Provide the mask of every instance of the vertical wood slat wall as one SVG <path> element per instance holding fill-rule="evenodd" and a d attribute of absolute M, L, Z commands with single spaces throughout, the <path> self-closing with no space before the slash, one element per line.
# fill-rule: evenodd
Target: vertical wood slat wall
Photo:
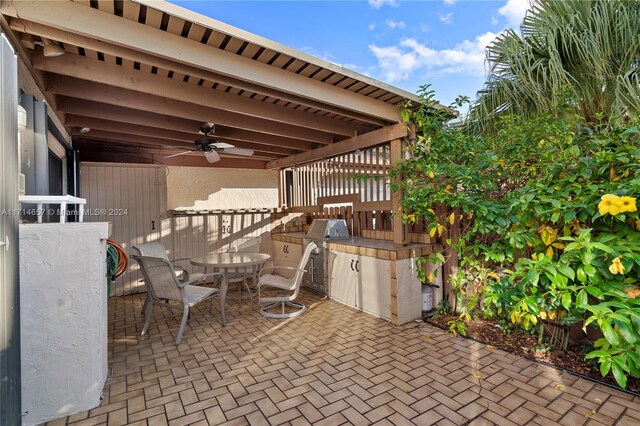
<path fill-rule="evenodd" d="M 345 195 L 359 195 L 362 202 L 385 201 L 390 200 L 388 171 L 389 167 L 389 145 L 386 144 L 357 152 L 353 152 L 287 169 L 280 170 L 280 176 L 281 188 L 284 188 L 285 174 L 288 170 L 293 172 L 293 198 L 291 207 L 309 207 L 318 205 L 318 198 Z"/>
<path fill-rule="evenodd" d="M 255 238 L 270 231 L 270 213 L 236 212 L 201 215 L 168 216 L 166 204 L 166 173 L 164 167 L 150 166 L 89 165 L 83 164 L 81 168 L 81 197 L 87 200 L 85 221 L 111 222 L 112 238 L 121 243 L 127 254 L 133 245 L 151 242 L 159 242 L 164 245 L 171 259 L 188 258 L 206 254 L 218 250 L 227 251 L 230 242 L 239 239 Z M 112 289 L 112 295 L 125 295 L 144 291 L 144 287 L 137 263 L 130 260 L 127 270 L 116 282 Z M 188 261 L 183 261 L 179 264 L 191 272 L 192 268 Z"/>

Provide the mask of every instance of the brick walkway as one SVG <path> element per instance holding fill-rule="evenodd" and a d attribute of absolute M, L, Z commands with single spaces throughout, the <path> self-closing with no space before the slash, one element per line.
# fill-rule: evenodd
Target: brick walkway
<path fill-rule="evenodd" d="M 586 424 L 640 425 L 640 399 L 468 340 L 454 337 L 430 326 L 416 323 L 395 327 L 386 322 L 349 309 L 335 302 L 303 293 L 303 298 L 310 310 L 301 317 L 286 321 L 264 319 L 257 311 L 230 301 L 228 312 L 229 325 L 223 328 L 204 306 L 192 313 L 181 346 L 174 346 L 179 317 L 168 310 L 157 310 L 147 337 L 139 338 L 144 319 L 139 312 L 143 299 L 140 295 L 114 298 L 109 301 L 110 359 L 110 376 L 102 405 L 98 408 L 49 423 L 57 425 L 130 424 L 134 425 L 281 424 L 414 424 L 423 425 L 500 424 L 579 425 Z"/>

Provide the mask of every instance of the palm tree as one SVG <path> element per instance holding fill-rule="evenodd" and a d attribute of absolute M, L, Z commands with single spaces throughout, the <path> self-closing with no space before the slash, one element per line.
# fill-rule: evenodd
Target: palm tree
<path fill-rule="evenodd" d="M 585 118 L 589 122 L 596 122 L 613 117 L 636 117 L 640 111 L 640 78 L 637 73 L 640 62 L 640 1 L 634 0 L 534 0 L 521 26 L 521 35 L 512 30 L 504 31 L 487 49 L 487 58 L 490 68 L 488 79 L 472 107 L 469 122 L 476 130 L 493 128 L 498 117 L 505 113 L 530 115 L 552 110 L 563 106 Z"/>

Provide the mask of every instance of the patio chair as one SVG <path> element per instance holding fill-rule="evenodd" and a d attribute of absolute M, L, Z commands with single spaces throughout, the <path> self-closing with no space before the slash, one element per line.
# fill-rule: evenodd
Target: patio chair
<path fill-rule="evenodd" d="M 176 264 L 176 262 L 190 260 L 187 258 L 183 258 L 171 260 L 167 256 L 165 247 L 160 243 L 155 242 L 151 243 L 146 243 L 132 246 L 132 255 L 164 258 L 173 264 L 176 275 L 180 282 L 195 281 L 194 284 L 204 284 L 204 274 L 199 272 L 190 274 L 186 269 Z M 150 301 L 150 297 L 148 293 L 140 313 L 145 314 Z M 201 282 L 197 282 L 197 280 L 201 280 Z"/>
<path fill-rule="evenodd" d="M 179 281 L 173 264 L 167 259 L 163 257 L 134 255 L 130 257 L 138 262 L 146 283 L 148 292 L 149 308 L 141 335 L 144 336 L 147 331 L 155 305 L 164 306 L 176 310 L 180 310 L 180 305 L 170 302 L 178 302 L 182 304 L 183 317 L 175 344 L 180 344 L 189 315 L 189 308 L 205 300 L 209 300 L 209 308 L 212 313 L 212 307 L 211 299 L 220 293 L 219 289 L 199 286 L 194 284 L 203 282 L 206 278 L 223 275 L 219 273 L 206 274 L 183 282 Z"/>
<path fill-rule="evenodd" d="M 305 270 L 303 269 L 307 263 L 311 254 L 318 246 L 313 242 L 309 242 L 304 251 L 297 268 L 276 265 L 263 268 L 260 272 L 258 279 L 258 301 L 261 305 L 267 303 L 261 307 L 260 312 L 263 316 L 270 318 L 291 318 L 296 317 L 302 314 L 307 310 L 304 304 L 294 301 L 298 296 L 300 287 Z M 274 273 L 277 270 L 294 270 L 296 271 L 292 278 L 288 279 Z M 276 295 L 263 295 L 264 289 L 274 290 L 278 292 Z M 281 313 L 270 312 L 274 308 L 280 308 Z M 286 306 L 295 309 L 290 312 L 286 312 Z"/>
<path fill-rule="evenodd" d="M 250 309 L 253 309 L 253 298 L 255 290 L 248 286 L 248 278 L 251 277 L 253 284 L 257 283 L 258 271 L 254 268 L 239 268 L 237 271 L 227 274 L 227 280 L 228 284 L 237 283 L 238 301 L 242 301 L 242 288 L 244 287 L 247 291 L 250 302 Z M 261 237 L 259 236 L 257 237 L 241 238 L 233 241 L 230 245 L 229 252 L 250 253 L 260 253 Z"/>

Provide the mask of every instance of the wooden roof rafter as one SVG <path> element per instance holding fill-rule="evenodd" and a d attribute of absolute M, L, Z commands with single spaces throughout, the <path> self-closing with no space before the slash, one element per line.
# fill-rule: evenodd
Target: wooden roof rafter
<path fill-rule="evenodd" d="M 144 136 L 151 134 L 158 139 L 191 142 L 197 133 L 198 123 L 215 122 L 220 133 L 214 135 L 239 147 L 247 147 L 266 154 L 260 158 L 265 168 L 321 148 L 313 156 L 323 152 L 322 147 L 332 147 L 400 122 L 400 114 L 395 104 L 404 99 L 417 100 L 414 95 L 364 76 L 166 2 L 142 0 L 61 1 L 44 5 L 40 2 L 0 0 L 3 27 L 12 29 L 15 41 L 23 33 L 47 38 L 62 45 L 67 53 L 59 57 L 45 58 L 38 46 L 27 55 L 28 63 L 44 88 L 49 104 L 71 129 L 74 138 L 82 143 L 90 139 L 78 133 L 80 127 L 93 127 L 97 133 L 124 136 L 121 140 L 142 147 Z"/>

